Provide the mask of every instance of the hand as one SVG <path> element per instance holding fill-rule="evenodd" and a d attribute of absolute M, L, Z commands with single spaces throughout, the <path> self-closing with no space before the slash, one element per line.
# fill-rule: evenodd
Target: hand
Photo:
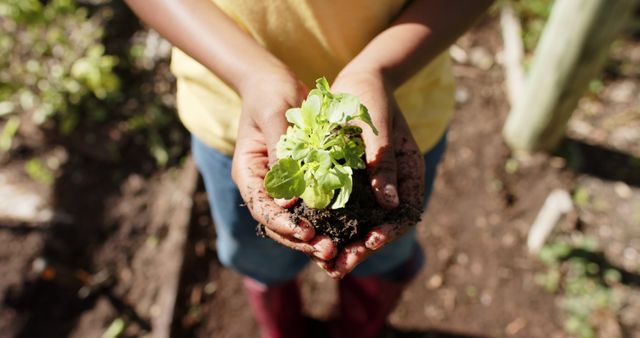
<path fill-rule="evenodd" d="M 266 193 L 263 183 L 269 164 L 276 162 L 276 145 L 281 135 L 285 133 L 288 125 L 285 116 L 285 111 L 292 107 L 299 106 L 307 93 L 307 88 L 287 70 L 275 67 L 256 75 L 249 76 L 239 88 L 243 101 L 243 105 L 238 134 L 232 165 L 232 176 L 253 217 L 264 226 L 266 235 L 286 246 L 324 260 L 332 259 L 336 253 L 335 244 L 326 236 L 315 236 L 315 231 L 309 222 L 295 224 L 291 221 L 289 212 L 284 208 L 288 201 L 276 201 Z"/>
<path fill-rule="evenodd" d="M 347 92 L 358 96 L 363 104 L 368 108 L 374 124 L 380 130 L 377 136 L 366 126 L 362 126 L 367 168 L 371 182 L 371 186 L 378 204 L 385 208 L 395 208 L 402 202 L 420 208 L 422 204 L 424 185 L 424 161 L 419 149 L 388 85 L 387 86 L 381 73 L 374 70 L 345 68 L 338 76 L 334 82 L 332 90 L 336 92 Z M 383 224 L 375 227 L 361 240 L 349 244 L 339 252 L 336 258 L 331 261 L 315 259 L 319 266 L 324 269 L 334 278 L 342 278 L 375 251 L 402 235 L 415 224 L 406 224 Z"/>

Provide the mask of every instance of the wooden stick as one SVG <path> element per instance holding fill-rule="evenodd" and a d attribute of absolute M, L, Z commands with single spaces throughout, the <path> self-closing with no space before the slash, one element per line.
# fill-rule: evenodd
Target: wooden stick
<path fill-rule="evenodd" d="M 630 16 L 639 0 L 557 0 L 535 53 L 533 62 L 523 96 L 517 100 L 509 115 L 503 130 L 503 134 L 507 143 L 515 150 L 533 151 L 554 149 L 563 137 L 567 122 L 581 97 L 587 88 L 591 79 L 599 73 L 606 58 L 609 46 L 616 37 Z"/>
<path fill-rule="evenodd" d="M 522 32 L 520 20 L 515 14 L 510 2 L 506 0 L 501 7 L 500 20 L 504 49 L 504 65 L 506 77 L 507 92 L 512 106 L 515 105 L 516 100 L 522 96 L 524 92 L 525 78 L 523 67 L 524 49 L 522 38 Z"/>

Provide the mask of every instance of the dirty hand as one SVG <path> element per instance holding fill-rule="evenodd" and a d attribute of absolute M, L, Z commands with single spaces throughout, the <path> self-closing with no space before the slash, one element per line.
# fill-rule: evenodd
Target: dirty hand
<path fill-rule="evenodd" d="M 384 208 L 395 208 L 402 202 L 420 208 L 422 204 L 424 185 L 424 161 L 418 147 L 389 87 L 380 72 L 366 69 L 351 69 L 347 67 L 338 75 L 332 87 L 333 92 L 345 92 L 356 95 L 368 109 L 374 124 L 379 130 L 379 135 L 374 135 L 371 129 L 362 125 L 367 168 L 373 193 L 379 205 Z M 361 240 L 349 244 L 338 253 L 335 259 L 330 261 L 315 259 L 319 266 L 324 269 L 334 278 L 342 278 L 375 251 L 402 235 L 414 224 L 382 224 L 375 227 Z"/>
<path fill-rule="evenodd" d="M 266 235 L 286 246 L 306 253 L 320 259 L 329 260 L 335 256 L 336 248 L 332 241 L 327 236 L 316 236 L 313 228 L 309 223 L 294 224 L 287 209 L 287 201 L 276 201 L 266 193 L 263 182 L 270 164 L 276 162 L 276 145 L 281 135 L 285 133 L 288 125 L 285 116 L 286 109 L 300 105 L 307 93 L 307 88 L 289 70 L 277 68 L 263 71 L 262 73 L 250 76 L 239 89 L 243 102 L 242 112 L 238 129 L 238 135 L 232 165 L 232 176 L 252 216 L 265 227 Z"/>

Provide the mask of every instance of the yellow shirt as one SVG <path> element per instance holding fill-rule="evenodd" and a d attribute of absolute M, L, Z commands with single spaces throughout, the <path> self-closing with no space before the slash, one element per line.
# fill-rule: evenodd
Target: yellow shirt
<path fill-rule="evenodd" d="M 373 2 L 369 0 L 278 0 L 262 1 L 240 0 L 212 0 L 244 30 L 262 45 L 291 68 L 299 78 L 311 88 L 315 87 L 315 79 L 324 76 L 331 82 L 342 68 L 351 60 L 378 34 L 385 29 L 405 5 L 405 0 L 380 0 Z M 241 100 L 237 93 L 203 66 L 179 50 L 175 48 L 172 55 L 172 70 L 177 78 L 177 106 L 180 117 L 185 126 L 202 141 L 217 150 L 228 155 L 233 153 L 241 108 Z M 417 142 L 422 151 L 427 151 L 441 138 L 449 122 L 454 106 L 454 82 L 448 56 L 444 52 L 396 91 L 395 95 Z"/>

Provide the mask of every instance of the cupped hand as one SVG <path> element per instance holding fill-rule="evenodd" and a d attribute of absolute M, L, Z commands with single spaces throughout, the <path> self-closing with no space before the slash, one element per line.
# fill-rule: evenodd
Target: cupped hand
<path fill-rule="evenodd" d="M 386 85 L 382 74 L 378 71 L 366 69 L 345 69 L 338 75 L 332 87 L 333 92 L 345 92 L 356 95 L 367 108 L 379 132 L 376 136 L 368 126 L 362 124 L 366 162 L 372 190 L 379 205 L 385 208 L 395 208 L 402 202 L 418 208 L 422 205 L 424 186 L 424 160 L 392 93 L 393 89 Z M 330 261 L 315 259 L 319 266 L 328 272 L 331 277 L 339 279 L 345 276 L 374 252 L 399 237 L 416 223 L 406 223 L 404 224 L 383 224 L 375 227 L 361 240 L 349 244 L 337 253 L 336 259 Z"/>
<path fill-rule="evenodd" d="M 265 234 L 280 243 L 293 249 L 301 251 L 321 260 L 331 260 L 336 254 L 335 244 L 326 236 L 317 235 L 309 222 L 304 221 L 294 224 L 286 207 L 290 206 L 291 201 L 276 201 L 266 193 L 263 182 L 270 165 L 276 161 L 276 145 L 281 135 L 285 133 L 288 125 L 285 116 L 286 109 L 300 105 L 307 93 L 307 87 L 287 70 L 275 68 L 248 77 L 239 89 L 243 102 L 236 145 L 232 165 L 232 176 L 252 216 L 265 227 Z"/>

